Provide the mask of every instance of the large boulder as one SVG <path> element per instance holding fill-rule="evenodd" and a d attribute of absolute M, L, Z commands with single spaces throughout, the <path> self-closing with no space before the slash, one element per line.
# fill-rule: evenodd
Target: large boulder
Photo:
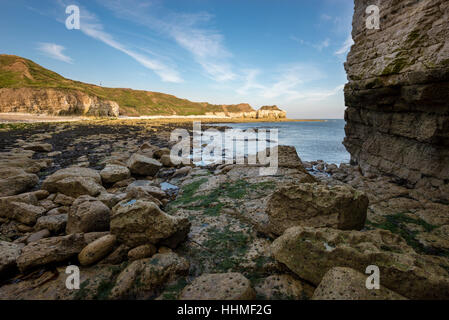
<path fill-rule="evenodd" d="M 32 188 L 39 183 L 39 177 L 35 174 L 26 172 L 20 168 L 2 167 L 0 170 L 0 196 L 2 197 L 16 195 L 27 191 Z"/>
<path fill-rule="evenodd" d="M 326 273 L 318 287 L 316 289 L 312 298 L 314 300 L 404 300 L 404 297 L 380 285 L 380 289 L 367 289 L 366 285 L 367 275 L 350 268 L 335 267 L 331 269 Z"/>
<path fill-rule="evenodd" d="M 35 193 L 27 193 L 18 195 L 0 198 L 0 217 L 11 219 L 27 225 L 34 225 L 39 217 L 41 217 L 46 211 L 43 207 L 39 206 L 38 198 L 37 198 Z"/>
<path fill-rule="evenodd" d="M 67 234 L 82 232 L 109 231 L 110 215 L 110 209 L 102 202 L 95 198 L 88 196 L 81 196 L 75 200 L 69 211 L 66 229 Z"/>
<path fill-rule="evenodd" d="M 130 176 L 130 171 L 127 167 L 119 165 L 112 164 L 108 164 L 100 173 L 102 180 L 104 184 L 109 184 L 111 185 L 117 182 L 128 179 Z"/>
<path fill-rule="evenodd" d="M 167 214 L 160 209 L 155 203 L 143 200 L 124 200 L 116 205 L 113 209 L 110 226 L 111 226 L 111 233 L 116 235 L 119 241 L 131 247 L 135 247 L 141 245 L 150 243 L 155 244 L 164 240 L 169 241 L 173 239 L 177 241 L 171 241 L 170 245 L 174 247 L 186 237 L 190 229 L 190 223 L 187 218 L 174 217 Z"/>
<path fill-rule="evenodd" d="M 419 255 L 400 237 L 388 231 L 379 229 L 365 232 L 357 231 L 345 231 L 327 228 L 318 229 L 298 226 L 289 229 L 272 243 L 271 249 L 276 260 L 284 264 L 301 278 L 311 282 L 315 285 L 319 285 L 327 271 L 335 267 L 347 267 L 365 273 L 367 267 L 371 265 L 379 266 L 382 285 L 408 298 L 415 299 L 449 299 L 449 262 L 442 257 Z"/>
<path fill-rule="evenodd" d="M 44 216 L 39 218 L 36 223 L 35 230 L 38 231 L 46 229 L 50 231 L 54 234 L 58 234 L 65 230 L 68 218 L 68 214 L 60 214 L 58 215 Z"/>
<path fill-rule="evenodd" d="M 313 295 L 314 287 L 304 282 L 294 278 L 292 275 L 286 274 L 276 274 L 268 277 L 259 282 L 255 288 L 258 298 L 263 298 L 269 300 L 306 300 L 310 299 Z"/>
<path fill-rule="evenodd" d="M 79 167 L 70 167 L 58 171 L 46 178 L 41 187 L 51 193 L 55 193 L 59 192 L 65 195 L 76 198 L 82 195 L 98 196 L 104 189 L 101 184 L 102 180 L 100 174 L 96 171 L 92 169 Z"/>
<path fill-rule="evenodd" d="M 143 259 L 134 261 L 125 268 L 119 275 L 109 297 L 112 299 L 135 298 L 147 298 L 154 295 L 155 291 L 161 288 L 164 284 L 174 280 L 181 275 L 187 275 L 189 268 L 189 264 L 187 260 L 174 253 L 155 254 L 151 259 Z"/>
<path fill-rule="evenodd" d="M 302 162 L 298 155 L 295 147 L 291 146 L 285 146 L 279 145 L 265 150 L 266 155 L 273 155 L 277 154 L 278 160 L 278 167 L 287 168 L 297 169 L 305 173 L 308 173 L 304 167 Z M 259 152 L 258 159 L 261 157 L 263 152 Z"/>
<path fill-rule="evenodd" d="M 82 266 L 87 266 L 99 261 L 103 258 L 107 256 L 113 249 L 116 241 L 116 237 L 112 235 L 106 235 L 90 243 L 79 253 L 78 258 Z"/>
<path fill-rule="evenodd" d="M 33 268 L 45 265 L 64 261 L 74 257 L 86 246 L 86 241 L 83 234 L 70 234 L 72 235 L 57 237 L 47 238 L 36 241 L 29 244 L 23 248 L 21 254 L 17 259 L 17 264 L 21 272 L 24 272 Z"/>
<path fill-rule="evenodd" d="M 184 288 L 179 297 L 180 300 L 252 300 L 256 298 L 256 292 L 251 286 L 251 282 L 240 273 L 223 273 L 221 274 L 204 274 L 197 278 L 189 285 Z"/>
<path fill-rule="evenodd" d="M 135 153 L 128 161 L 128 167 L 132 174 L 143 176 L 155 176 L 159 170 L 163 165 L 158 161 L 141 154 Z"/>
<path fill-rule="evenodd" d="M 16 266 L 16 260 L 19 256 L 21 252 L 22 245 L 17 244 L 9 242 L 1 241 L 0 242 L 0 278 L 7 272 L 12 269 Z"/>
<path fill-rule="evenodd" d="M 364 193 L 357 191 L 349 186 L 334 186 L 330 187 L 316 183 L 305 183 L 284 186 L 272 194 L 268 202 L 267 207 L 271 232 L 278 235 L 282 234 L 285 230 L 293 226 L 328 227 L 345 230 L 350 230 L 354 229 L 359 230 L 363 228 L 365 223 L 368 205 L 368 199 Z"/>

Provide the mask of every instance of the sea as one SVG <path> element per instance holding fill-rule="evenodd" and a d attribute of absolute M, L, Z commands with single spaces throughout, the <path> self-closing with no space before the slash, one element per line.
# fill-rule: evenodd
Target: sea
<path fill-rule="evenodd" d="M 330 164 L 332 163 L 338 165 L 342 163 L 349 163 L 350 157 L 342 143 L 345 136 L 345 121 L 342 119 L 331 119 L 319 121 L 283 122 L 240 123 L 228 123 L 214 124 L 217 126 L 224 126 L 236 129 L 246 130 L 247 129 L 278 129 L 278 144 L 293 146 L 296 148 L 298 154 L 302 161 L 311 161 L 322 160 Z"/>

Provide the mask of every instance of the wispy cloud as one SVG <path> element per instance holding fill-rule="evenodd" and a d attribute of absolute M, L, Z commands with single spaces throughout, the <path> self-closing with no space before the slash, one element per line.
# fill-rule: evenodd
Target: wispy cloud
<path fill-rule="evenodd" d="M 82 8 L 81 13 L 81 19 L 80 26 L 83 33 L 127 55 L 139 63 L 146 68 L 153 71 L 155 73 L 165 82 L 179 83 L 183 81 L 178 72 L 165 64 L 155 59 L 153 59 L 128 48 L 117 40 L 110 34 L 104 31 L 104 27 L 96 16 L 85 8 Z M 63 6 L 67 5 L 62 0 L 58 0 L 58 3 Z"/>
<path fill-rule="evenodd" d="M 236 90 L 239 95 L 244 95 L 248 94 L 251 90 L 258 89 L 265 89 L 267 88 L 256 81 L 257 76 L 259 76 L 261 72 L 257 69 L 252 69 L 248 70 L 244 70 L 246 73 L 244 85 L 240 87 Z"/>
<path fill-rule="evenodd" d="M 39 43 L 38 46 L 38 50 L 40 51 L 47 56 L 51 58 L 72 64 L 73 62 L 72 58 L 62 53 L 65 49 L 65 47 L 57 44 L 51 43 Z"/>
<path fill-rule="evenodd" d="M 343 44 L 335 53 L 335 55 L 343 55 L 348 53 L 354 43 L 354 42 L 351 35 L 350 34 Z"/>
<path fill-rule="evenodd" d="M 210 26 L 214 16 L 206 12 L 190 14 L 172 12 L 165 10 L 161 10 L 155 15 L 156 8 L 152 5 L 149 11 L 139 6 L 135 0 L 109 0 L 107 1 L 97 0 L 102 4 L 111 10 L 118 16 L 145 26 L 150 29 L 159 32 L 172 39 L 181 47 L 190 53 L 194 59 L 202 68 L 205 72 L 207 76 L 218 82 L 233 80 L 237 77 L 229 60 L 233 56 L 226 48 L 224 44 L 224 38 L 221 33 Z"/>
<path fill-rule="evenodd" d="M 316 49 L 321 52 L 324 49 L 329 47 L 330 45 L 330 40 L 331 39 L 327 38 L 320 42 L 316 43 L 312 43 L 304 40 L 292 35 L 291 37 L 290 35 L 290 39 L 300 44 L 300 45 L 304 45 L 312 47 Z"/>

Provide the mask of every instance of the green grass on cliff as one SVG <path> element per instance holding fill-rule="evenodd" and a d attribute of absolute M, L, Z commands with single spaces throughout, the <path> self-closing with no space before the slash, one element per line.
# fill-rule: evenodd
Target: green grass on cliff
<path fill-rule="evenodd" d="M 59 90 L 75 90 L 107 100 L 111 100 L 117 102 L 120 107 L 121 114 L 133 116 L 144 115 L 203 115 L 207 112 L 220 112 L 224 111 L 224 107 L 220 105 L 213 105 L 206 103 L 201 103 L 193 102 L 170 95 L 156 92 L 118 88 L 107 88 L 68 79 L 52 71 L 48 70 L 28 59 L 10 55 L 0 55 L 0 88 L 51 88 Z M 226 106 L 227 111 L 248 111 L 248 105 Z"/>

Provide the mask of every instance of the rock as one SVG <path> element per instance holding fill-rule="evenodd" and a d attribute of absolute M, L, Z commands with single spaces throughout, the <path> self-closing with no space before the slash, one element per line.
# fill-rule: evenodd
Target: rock
<path fill-rule="evenodd" d="M 46 229 L 50 231 L 54 234 L 58 234 L 64 231 L 66 227 L 68 216 L 67 214 L 59 214 L 61 215 L 44 216 L 39 218 L 37 221 L 35 228 L 36 231 Z"/>
<path fill-rule="evenodd" d="M 110 209 L 100 201 L 90 196 L 82 196 L 76 199 L 69 211 L 68 216 L 66 231 L 67 234 L 82 232 L 107 231 L 109 230 L 110 216 Z"/>
<path fill-rule="evenodd" d="M 111 185 L 117 182 L 130 178 L 130 171 L 127 167 L 118 165 L 110 164 L 108 164 L 100 173 L 103 183 Z"/>
<path fill-rule="evenodd" d="M 42 239 L 47 238 L 51 235 L 49 230 L 45 229 L 43 229 L 39 231 L 32 234 L 27 238 L 26 243 L 29 244 L 33 242 L 35 242 Z"/>
<path fill-rule="evenodd" d="M 85 247 L 86 243 L 83 234 L 72 234 L 67 236 L 54 237 L 42 239 L 29 244 L 23 248 L 21 254 L 17 259 L 17 265 L 22 273 L 31 269 L 53 263 L 62 262 L 70 259 L 74 257 Z"/>
<path fill-rule="evenodd" d="M 116 265 L 121 263 L 126 260 L 127 260 L 128 256 L 129 247 L 124 245 L 120 245 L 111 253 L 104 259 L 98 264 L 111 265 Z"/>
<path fill-rule="evenodd" d="M 78 167 L 70 167 L 58 171 L 46 178 L 41 187 L 51 193 L 55 193 L 59 192 L 65 195 L 76 198 L 82 195 L 98 196 L 104 189 L 101 185 L 101 175 L 96 171 L 91 169 Z"/>
<path fill-rule="evenodd" d="M 45 152 L 47 153 L 52 151 L 53 149 L 52 145 L 48 143 L 44 143 L 37 142 L 33 143 L 30 143 L 23 146 L 23 149 L 26 150 L 31 150 L 37 152 Z"/>
<path fill-rule="evenodd" d="M 280 275 L 273 275 L 266 278 L 260 283 L 255 287 L 256 292 L 258 297 L 262 297 L 269 300 L 307 300 L 311 298 L 313 294 L 314 288 L 311 286 L 294 278 L 290 275 L 286 274 L 282 274 Z"/>
<path fill-rule="evenodd" d="M 275 234 L 280 235 L 288 228 L 299 225 L 314 227 L 330 227 L 345 230 L 355 229 L 359 230 L 363 228 L 365 223 L 368 205 L 368 199 L 364 193 L 357 191 L 351 187 L 347 186 L 335 186 L 331 187 L 315 183 L 304 183 L 285 186 L 273 193 L 268 202 L 267 209 L 271 231 Z"/>
<path fill-rule="evenodd" d="M 164 254 L 156 254 L 150 259 L 143 259 L 134 261 L 129 265 L 120 273 L 112 290 L 110 297 L 113 299 L 136 298 L 148 298 L 166 283 L 172 281 L 178 276 L 187 274 L 189 269 L 189 264 L 187 260 L 174 253 L 168 253 Z"/>
<path fill-rule="evenodd" d="M 171 152 L 169 148 L 161 148 L 154 151 L 153 156 L 156 159 L 162 159 L 163 155 L 164 156 L 170 155 L 170 151 Z"/>
<path fill-rule="evenodd" d="M 128 167 L 132 174 L 136 175 L 145 176 L 155 176 L 159 170 L 163 165 L 158 161 L 140 154 L 135 154 L 128 160 Z"/>
<path fill-rule="evenodd" d="M 171 157 L 170 154 L 166 154 L 168 155 L 164 155 L 160 158 L 160 162 L 161 162 L 163 166 L 168 167 L 173 167 L 176 165 L 171 161 Z"/>
<path fill-rule="evenodd" d="M 79 253 L 78 257 L 79 261 L 82 266 L 87 266 L 99 261 L 110 253 L 113 249 L 116 239 L 116 237 L 112 235 L 107 235 L 100 238 L 90 243 Z"/>
<path fill-rule="evenodd" d="M 404 297 L 386 288 L 381 285 L 379 290 L 375 289 L 370 290 L 366 288 L 366 281 L 368 276 L 350 268 L 345 268 L 337 267 L 329 270 L 324 276 L 321 282 L 315 291 L 312 299 L 315 300 L 405 300 Z"/>
<path fill-rule="evenodd" d="M 4 167 L 0 169 L 0 197 L 11 196 L 16 195 L 29 190 L 38 184 L 39 180 L 38 176 L 34 174 L 25 172 L 24 170 L 19 168 Z"/>
<path fill-rule="evenodd" d="M 107 207 L 111 209 L 119 202 L 123 200 L 127 197 L 126 193 L 116 194 L 109 193 L 107 192 L 102 192 L 96 199 L 104 203 Z"/>
<path fill-rule="evenodd" d="M 63 153 L 60 151 L 56 151 L 48 153 L 48 156 L 51 157 L 56 157 L 61 155 Z"/>
<path fill-rule="evenodd" d="M 179 297 L 180 300 L 252 300 L 256 298 L 256 293 L 252 287 L 249 280 L 239 273 L 223 273 L 221 274 L 204 274 L 197 278 L 189 285 L 184 288 Z"/>
<path fill-rule="evenodd" d="M 278 167 L 289 168 L 297 169 L 304 173 L 308 173 L 304 167 L 301 160 L 298 155 L 295 147 L 291 146 L 284 146 L 280 145 L 275 147 L 266 149 L 266 153 L 269 154 L 273 153 L 277 154 L 278 158 Z M 258 155 L 258 160 L 261 156 L 263 155 Z"/>
<path fill-rule="evenodd" d="M 193 169 L 189 166 L 187 166 L 176 170 L 174 174 L 173 173 L 173 178 L 176 178 L 183 177 L 189 174 L 189 172 Z"/>
<path fill-rule="evenodd" d="M 142 245 L 137 247 L 133 249 L 128 252 L 128 257 L 129 261 L 132 261 L 151 257 L 152 256 L 157 253 L 157 249 L 154 245 L 150 244 L 145 244 L 147 245 Z"/>
<path fill-rule="evenodd" d="M 10 242 L 0 241 L 0 278 L 1 278 L 8 272 L 16 266 L 16 260 L 19 256 L 20 255 L 22 246 L 17 244 L 12 243 Z"/>
<path fill-rule="evenodd" d="M 47 212 L 46 215 L 47 216 L 52 216 L 57 215 L 66 214 L 68 213 L 70 208 L 68 207 L 59 207 L 54 209 L 53 209 Z"/>
<path fill-rule="evenodd" d="M 50 201 L 54 200 L 49 198 L 50 196 L 49 192 L 45 190 L 38 190 L 33 192 L 32 193 L 36 196 L 37 200 L 39 200 L 40 201 L 45 199 L 49 201 Z"/>
<path fill-rule="evenodd" d="M 190 227 L 190 222 L 185 218 L 180 218 L 171 216 L 165 213 L 155 204 L 151 202 L 140 200 L 125 201 L 121 202 L 114 207 L 110 225 L 111 227 L 111 233 L 116 235 L 119 241 L 131 247 L 134 247 L 145 244 L 156 244 L 160 241 L 182 233 L 177 240 L 184 239 L 189 231 Z"/>
<path fill-rule="evenodd" d="M 364 232 L 358 231 L 344 231 L 326 228 L 318 229 L 307 227 L 294 227 L 285 231 L 283 235 L 275 240 L 271 247 L 275 259 L 284 264 L 301 278 L 318 285 L 327 271 L 334 267 L 348 267 L 364 273 L 369 265 L 375 265 L 379 267 L 383 285 L 391 290 L 411 299 L 449 299 L 449 274 L 447 270 L 449 264 L 444 258 L 433 256 L 418 255 L 412 248 L 407 245 L 404 239 L 385 230 L 378 229 Z"/>
<path fill-rule="evenodd" d="M 152 185 L 150 181 L 142 180 L 137 180 L 128 186 L 126 190 L 128 198 L 145 199 L 149 195 L 153 198 L 160 200 L 168 196 L 161 188 L 156 186 Z"/>
<path fill-rule="evenodd" d="M 53 202 L 57 204 L 59 204 L 63 206 L 71 206 L 75 200 L 75 198 L 69 196 L 63 195 L 65 194 L 58 193 L 55 198 Z"/>
<path fill-rule="evenodd" d="M 0 217 L 4 217 L 10 219 L 12 219 L 24 224 L 29 225 L 34 225 L 39 217 L 43 215 L 46 210 L 38 205 L 39 204 L 37 198 L 34 193 L 26 193 L 20 195 L 5 197 L 0 198 Z"/>

